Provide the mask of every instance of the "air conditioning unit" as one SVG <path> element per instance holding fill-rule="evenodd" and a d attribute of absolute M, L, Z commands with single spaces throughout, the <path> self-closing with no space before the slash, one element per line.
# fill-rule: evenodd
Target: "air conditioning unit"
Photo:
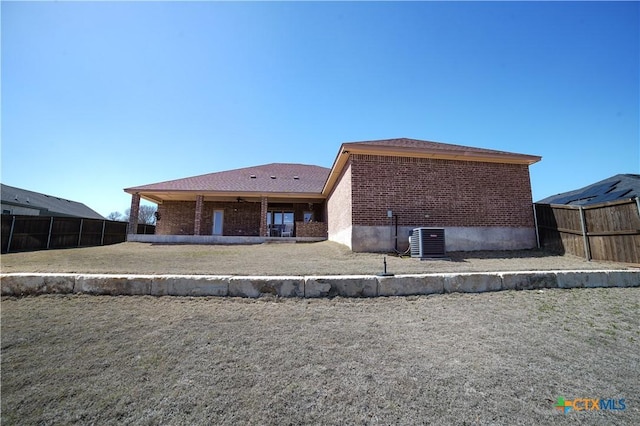
<path fill-rule="evenodd" d="M 445 246 L 445 232 L 444 228 L 414 228 L 410 237 L 411 257 L 424 259 L 425 258 L 437 258 L 446 257 Z"/>

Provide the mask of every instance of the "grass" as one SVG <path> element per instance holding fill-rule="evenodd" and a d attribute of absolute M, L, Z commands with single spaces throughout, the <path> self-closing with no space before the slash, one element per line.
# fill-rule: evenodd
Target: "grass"
<path fill-rule="evenodd" d="M 2 424 L 8 424 L 234 424 L 488 424 L 505 425 L 572 424 L 635 425 L 640 415 L 640 382 L 638 376 L 640 345 L 640 288 L 549 290 L 363 299 L 263 299 L 148 297 L 110 297 L 75 295 L 3 298 L 1 308 Z M 626 411 L 558 413 L 553 404 L 559 398 L 626 398 Z"/>
<path fill-rule="evenodd" d="M 110 246 L 4 254 L 0 258 L 3 272 L 127 273 L 154 274 L 296 275 L 378 274 L 383 270 L 383 254 L 353 253 L 345 246 L 327 241 L 319 243 L 297 244 L 268 244 L 244 246 L 196 245 L 157 245 L 138 243 L 123 243 Z M 620 269 L 621 265 L 608 263 L 590 262 L 577 257 L 556 255 L 539 250 L 488 252 L 455 252 L 449 254 L 451 260 L 438 260 L 422 261 L 407 257 L 387 256 L 388 271 L 398 274 L 418 273 L 577 269 Z"/>

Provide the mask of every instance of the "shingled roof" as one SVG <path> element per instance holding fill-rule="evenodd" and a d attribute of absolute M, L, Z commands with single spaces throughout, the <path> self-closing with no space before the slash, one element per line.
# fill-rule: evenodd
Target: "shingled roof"
<path fill-rule="evenodd" d="M 579 205 L 589 205 L 640 197 L 640 175 L 634 174 L 619 174 L 582 188 L 548 197 L 537 202 L 539 204 Z"/>
<path fill-rule="evenodd" d="M 404 138 L 354 142 L 343 143 L 343 150 L 356 149 L 386 149 L 390 151 L 398 152 L 402 151 L 416 153 L 429 154 L 434 157 L 448 157 L 463 160 L 486 160 L 510 162 L 520 162 L 532 164 L 540 160 L 542 157 L 496 150 L 429 141 Z"/>
<path fill-rule="evenodd" d="M 278 163 L 212 173 L 124 189 L 127 193 L 146 192 L 173 192 L 184 191 L 242 193 L 285 193 L 320 194 L 331 169 L 313 165 Z"/>
<path fill-rule="evenodd" d="M 389 139 L 343 143 L 337 155 L 326 183 L 323 189 L 323 194 L 329 194 L 338 180 L 351 155 L 357 154 L 387 156 L 393 156 L 449 160 L 519 164 L 531 165 L 542 159 L 538 156 L 514 153 L 502 151 L 436 142 L 404 138 Z"/>
<path fill-rule="evenodd" d="M 276 194 L 282 198 L 298 198 L 302 196 L 327 197 L 346 164 L 350 155 L 355 154 L 385 155 L 469 161 L 526 164 L 530 165 L 540 160 L 541 157 L 494 150 L 404 138 L 343 143 L 331 169 L 313 165 L 276 163 L 207 174 L 124 189 L 128 193 L 133 194 L 138 193 L 143 197 L 155 202 L 163 200 L 190 200 L 197 194 L 219 197 L 235 196 L 242 197 L 254 197 L 261 194 L 271 196 Z"/>
<path fill-rule="evenodd" d="M 40 215 L 47 216 L 58 216 L 75 217 L 95 219 L 104 219 L 104 217 L 84 204 L 79 202 L 69 200 L 52 195 L 48 195 L 2 184 L 0 185 L 2 204 L 7 205 L 27 208 L 40 211 Z"/>

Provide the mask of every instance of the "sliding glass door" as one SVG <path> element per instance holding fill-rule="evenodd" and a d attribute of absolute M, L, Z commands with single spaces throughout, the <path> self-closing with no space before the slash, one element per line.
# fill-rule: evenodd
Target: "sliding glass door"
<path fill-rule="evenodd" d="M 267 223 L 269 231 L 269 236 L 276 237 L 293 237 L 294 229 L 294 213 L 286 211 L 267 211 Z"/>

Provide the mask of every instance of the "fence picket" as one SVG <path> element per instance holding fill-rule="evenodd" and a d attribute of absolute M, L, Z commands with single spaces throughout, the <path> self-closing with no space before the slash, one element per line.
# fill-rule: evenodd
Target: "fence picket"
<path fill-rule="evenodd" d="M 535 209 L 537 228 L 540 238 L 540 247 L 547 249 L 567 253 L 593 260 L 609 261 L 633 264 L 640 264 L 640 198 L 630 199 L 593 205 L 579 206 L 536 204 Z M 580 222 L 576 220 L 579 216 Z"/>
<path fill-rule="evenodd" d="M 2 232 L 0 233 L 2 241 L 2 253 L 55 248 L 86 247 L 119 243 L 126 241 L 128 223 L 96 219 L 44 216 L 2 215 Z M 140 224 L 138 233 L 155 233 L 155 226 Z"/>

